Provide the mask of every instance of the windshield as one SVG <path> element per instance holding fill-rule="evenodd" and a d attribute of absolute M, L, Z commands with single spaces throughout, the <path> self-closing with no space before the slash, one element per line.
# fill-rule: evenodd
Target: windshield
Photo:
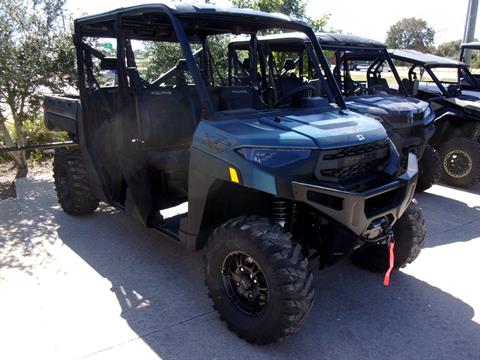
<path fill-rule="evenodd" d="M 343 94 L 348 97 L 351 96 L 360 96 L 373 95 L 379 93 L 383 93 L 391 95 L 406 95 L 398 74 L 386 50 L 382 48 L 365 48 L 341 46 L 323 46 L 324 50 L 330 53 L 334 76 L 339 84 Z"/>
<path fill-rule="evenodd" d="M 336 46 L 334 47 L 322 46 L 337 84 L 343 95 L 347 97 L 354 96 L 371 95 L 382 92 L 394 95 L 407 95 L 400 83 L 400 79 L 388 54 L 385 49 L 362 49 Z M 290 87 L 308 84 L 316 88 L 314 95 L 322 97 L 327 96 L 327 89 L 323 86 L 326 82 L 325 76 L 314 67 L 315 61 L 311 43 L 304 37 L 297 35 L 283 38 L 280 34 L 260 38 L 260 44 L 267 67 L 266 75 L 266 82 L 275 89 L 277 97 L 283 95 Z M 237 40 L 230 45 L 235 51 L 234 56 L 241 58 L 245 50 L 245 41 Z M 238 72 L 243 73 L 241 65 Z"/>

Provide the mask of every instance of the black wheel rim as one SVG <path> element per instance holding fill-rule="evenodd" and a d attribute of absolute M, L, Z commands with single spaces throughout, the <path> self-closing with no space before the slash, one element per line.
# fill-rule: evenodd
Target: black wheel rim
<path fill-rule="evenodd" d="M 262 313 L 265 307 L 268 302 L 269 294 L 268 284 L 264 272 L 256 260 L 247 254 L 242 252 L 232 252 L 226 256 L 223 265 L 222 273 L 225 290 L 228 296 L 236 308 L 248 315 L 256 316 Z"/>
<path fill-rule="evenodd" d="M 472 160 L 470 156 L 467 152 L 460 150 L 453 150 L 446 154 L 444 158 L 443 164 L 445 171 L 450 177 L 457 178 L 461 178 L 467 176 L 471 172 L 472 168 Z"/>

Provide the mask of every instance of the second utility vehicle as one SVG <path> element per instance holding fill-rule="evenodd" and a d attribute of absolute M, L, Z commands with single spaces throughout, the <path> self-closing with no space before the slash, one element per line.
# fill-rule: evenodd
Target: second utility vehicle
<path fill-rule="evenodd" d="M 414 152 L 420 158 L 417 191 L 424 191 L 433 185 L 440 176 L 440 160 L 438 154 L 428 143 L 435 130 L 433 123 L 434 115 L 428 103 L 408 96 L 384 44 L 357 36 L 325 33 L 316 35 L 323 50 L 330 52 L 335 63 L 333 73 L 344 96 L 348 108 L 354 111 L 378 119 L 385 127 L 389 136 L 396 146 L 405 165 L 410 152 Z M 265 86 L 274 87 L 277 100 L 291 89 L 303 85 L 311 84 L 315 86 L 314 94 L 322 97 L 324 91 L 319 80 L 311 70 L 307 50 L 311 45 L 308 39 L 301 32 L 263 36 L 258 39 L 267 65 Z M 236 39 L 230 43 L 230 56 L 237 60 L 249 45 L 247 40 Z M 353 75 L 351 71 L 351 64 L 360 62 L 367 65 L 366 73 Z M 382 76 L 383 69 L 389 67 L 394 84 L 389 84 Z M 241 71 L 240 62 L 236 60 L 231 62 L 237 66 L 235 73 Z"/>
<path fill-rule="evenodd" d="M 379 121 L 347 110 L 313 32 L 308 25 L 285 16 L 238 9 L 224 9 L 206 6 L 152 4 L 126 8 L 75 20 L 75 45 L 77 53 L 79 97 L 51 96 L 45 98 L 45 120 L 50 129 L 66 130 L 79 145 L 78 149 L 57 151 L 54 163 L 55 186 L 60 204 L 67 213 L 77 215 L 94 212 L 100 199 L 134 216 L 150 227 L 192 250 L 206 249 L 205 273 L 209 296 L 228 327 L 248 341 L 265 344 L 295 333 L 305 321 L 312 306 L 314 292 L 309 260 L 318 257 L 323 267 L 351 255 L 359 266 L 382 272 L 389 268 L 389 254 L 395 245 L 394 267 L 398 268 L 415 260 L 424 242 L 425 230 L 421 212 L 412 200 L 417 178 L 417 157 L 410 152 L 407 167 L 401 167 L 398 153 Z M 257 32 L 273 30 L 302 31 L 312 42 L 311 54 L 312 68 L 323 81 L 326 97 L 305 96 L 296 104 L 269 104 L 257 78 Z M 226 44 L 233 34 L 249 35 L 249 79 L 242 84 L 227 85 L 222 69 L 226 69 Z M 175 72 L 169 76 L 148 77 L 140 64 L 145 64 L 143 47 L 161 46 L 164 67 L 173 66 L 168 60 L 177 55 Z M 159 211 L 187 201 L 189 212 L 166 218 Z M 102 43 L 101 37 L 114 42 L 115 53 L 106 54 L 92 45 Z M 302 85 L 284 95 L 286 99 L 311 89 L 312 85 Z M 116 80 L 103 83 L 100 69 L 116 72 Z M 201 56 L 193 56 L 201 48 Z"/>
<path fill-rule="evenodd" d="M 407 85 L 411 95 L 425 101 L 429 101 L 436 116 L 435 123 L 437 129 L 430 142 L 440 153 L 441 161 L 442 177 L 444 181 L 453 186 L 466 187 L 472 186 L 480 181 L 480 100 L 478 96 L 480 92 L 480 83 L 470 72 L 467 65 L 461 62 L 412 50 L 392 50 L 391 54 L 394 59 L 408 66 L 408 77 L 403 80 Z"/>

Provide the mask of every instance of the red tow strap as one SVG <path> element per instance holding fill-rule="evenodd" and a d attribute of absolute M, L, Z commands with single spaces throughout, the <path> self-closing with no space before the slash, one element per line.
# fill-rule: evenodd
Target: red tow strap
<path fill-rule="evenodd" d="M 394 242 L 392 238 L 388 243 L 389 257 L 389 267 L 385 274 L 384 279 L 384 286 L 388 287 L 390 282 L 390 274 L 394 267 Z"/>

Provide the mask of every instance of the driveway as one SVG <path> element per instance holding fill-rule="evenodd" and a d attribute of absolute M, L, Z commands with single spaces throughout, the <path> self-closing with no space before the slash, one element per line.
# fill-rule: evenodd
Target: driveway
<path fill-rule="evenodd" d="M 243 359 L 480 359 L 480 187 L 468 192 L 437 186 L 417 197 L 429 227 L 426 246 L 417 261 L 393 276 L 391 286 L 386 289 L 382 284 L 382 276 L 359 270 L 351 265 L 348 261 L 323 271 L 314 270 L 316 294 L 314 307 L 304 327 L 297 335 L 277 344 L 262 347 L 248 344 L 229 332 L 212 309 L 203 282 L 203 254 L 189 252 L 152 231 L 147 230 L 116 210 L 104 205 L 92 216 L 72 217 L 62 212 L 56 202 L 52 182 L 48 175 L 17 181 L 18 198 L 0 201 L 0 359 L 13 359 Z M 318 263 L 312 262 L 312 270 Z"/>

